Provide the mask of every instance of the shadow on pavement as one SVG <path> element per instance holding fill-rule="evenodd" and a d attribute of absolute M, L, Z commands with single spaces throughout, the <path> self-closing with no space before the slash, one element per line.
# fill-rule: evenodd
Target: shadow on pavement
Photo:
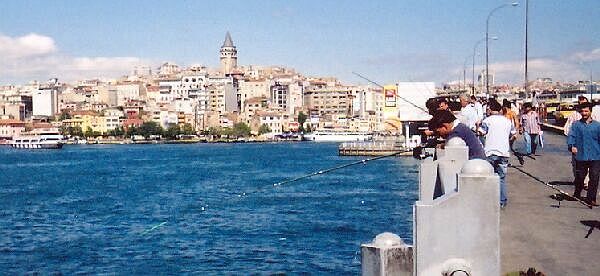
<path fill-rule="evenodd" d="M 571 185 L 572 187 L 573 183 L 572 181 L 551 181 L 547 184 L 554 185 Z"/>
<path fill-rule="evenodd" d="M 596 228 L 600 229 L 600 221 L 596 220 L 581 220 L 580 222 L 584 225 L 590 227 L 587 234 L 586 234 L 585 238 L 589 238 L 594 229 L 595 228 Z"/>

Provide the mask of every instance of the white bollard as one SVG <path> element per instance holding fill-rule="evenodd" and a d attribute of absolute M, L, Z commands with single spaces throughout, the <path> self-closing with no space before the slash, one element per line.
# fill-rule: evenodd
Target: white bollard
<path fill-rule="evenodd" d="M 362 267 L 362 276 L 383 276 L 390 275 L 407 276 L 412 275 L 413 267 L 413 258 L 412 247 L 405 244 L 399 236 L 392 233 L 386 232 L 376 236 L 372 243 L 361 245 Z"/>

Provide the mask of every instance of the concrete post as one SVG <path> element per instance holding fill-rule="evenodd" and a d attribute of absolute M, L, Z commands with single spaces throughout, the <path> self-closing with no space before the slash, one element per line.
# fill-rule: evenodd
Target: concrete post
<path fill-rule="evenodd" d="M 442 194 L 446 194 L 452 191 L 457 191 L 457 174 L 468 159 L 468 148 L 463 140 L 457 137 L 456 137 L 449 140 L 446 144 L 444 151 L 444 156 L 438 159 L 438 173 L 441 185 Z"/>
<path fill-rule="evenodd" d="M 499 232 L 499 177 L 493 173 L 493 169 L 487 161 L 475 159 L 467 161 L 458 175 L 458 191 L 452 191 L 431 201 L 417 201 L 414 207 L 414 221 L 413 236 L 415 241 L 414 256 L 414 275 L 441 275 L 448 272 L 448 267 L 454 267 L 458 264 L 463 264 L 462 268 L 455 271 L 469 275 L 500 275 Z"/>
<path fill-rule="evenodd" d="M 399 236 L 388 232 L 386 232 L 376 236 L 372 243 L 361 245 L 362 267 L 362 275 L 367 276 L 381 276 L 390 275 L 407 276 L 412 275 L 413 263 L 413 256 L 412 247 L 405 244 Z"/>

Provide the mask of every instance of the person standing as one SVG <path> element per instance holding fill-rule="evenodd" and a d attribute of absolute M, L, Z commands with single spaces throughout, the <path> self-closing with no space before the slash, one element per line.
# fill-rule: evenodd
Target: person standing
<path fill-rule="evenodd" d="M 579 110 L 577 110 L 568 116 L 564 126 L 563 127 L 563 131 L 564 135 L 568 137 L 569 136 L 569 132 L 573 123 L 581 119 L 581 116 Z M 571 160 L 573 177 L 574 179 L 577 177 L 576 168 L 576 163 L 575 154 L 571 153 Z M 583 104 L 588 102 L 588 99 L 584 96 L 580 95 L 579 97 L 578 95 L 578 108 Z M 584 187 L 586 186 L 584 183 Z"/>
<path fill-rule="evenodd" d="M 526 145 L 526 149 L 527 155 L 535 155 L 536 153 L 538 142 L 538 136 L 541 130 L 540 124 L 539 117 L 536 111 L 532 107 L 531 103 L 526 103 L 522 106 L 524 106 L 525 110 L 521 118 L 521 131 L 524 137 Z"/>
<path fill-rule="evenodd" d="M 461 123 L 462 123 L 474 132 L 475 132 L 478 119 L 478 113 L 476 108 L 474 104 L 470 102 L 470 95 L 466 93 L 459 96 L 461 107 L 459 115 L 459 119 Z"/>
<path fill-rule="evenodd" d="M 581 119 L 573 123 L 569 131 L 567 142 L 569 151 L 575 155 L 576 171 L 576 177 L 574 183 L 575 189 L 573 197 L 581 198 L 581 192 L 583 188 L 583 183 L 586 176 L 589 175 L 589 181 L 586 199 L 589 204 L 594 206 L 598 206 L 596 199 L 600 170 L 600 122 L 596 121 L 591 118 L 592 105 L 589 103 L 584 103 L 578 106 L 578 111 L 581 115 Z"/>
<path fill-rule="evenodd" d="M 446 99 L 442 98 L 443 99 L 438 100 L 438 103 L 437 110 L 449 110 L 449 108 L 448 101 Z"/>
<path fill-rule="evenodd" d="M 581 119 L 581 114 L 577 111 L 572 113 L 568 116 L 564 126 L 563 127 L 563 133 L 567 136 L 568 136 L 570 128 L 571 128 L 572 123 Z M 589 102 L 588 101 L 588 99 L 584 96 L 579 95 L 581 96 L 578 96 L 578 105 Z"/>
<path fill-rule="evenodd" d="M 519 119 L 517 113 L 516 113 L 512 110 L 510 101 L 506 99 L 503 100 L 502 109 L 502 114 L 512 123 L 515 130 L 520 128 L 520 124 Z M 516 132 L 510 136 L 509 143 L 510 151 L 514 153 L 518 160 L 521 165 L 525 164 L 524 163 L 523 154 L 515 151 L 513 146 L 516 139 L 517 139 Z"/>
<path fill-rule="evenodd" d="M 502 114 L 502 106 L 495 100 L 490 100 L 488 107 L 492 114 L 483 120 L 479 131 L 486 136 L 484 149 L 487 160 L 493 167 L 495 173 L 497 173 L 500 178 L 500 205 L 503 209 L 507 204 L 506 176 L 508 165 L 508 160 L 510 156 L 510 147 L 509 143 L 510 137 L 517 133 L 512 122 Z"/>

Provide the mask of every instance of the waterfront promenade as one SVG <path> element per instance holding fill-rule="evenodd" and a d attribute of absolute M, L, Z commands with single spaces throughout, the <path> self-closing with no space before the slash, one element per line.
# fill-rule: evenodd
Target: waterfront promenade
<path fill-rule="evenodd" d="M 600 208 L 590 209 L 575 201 L 563 201 L 559 202 L 551 197 L 558 193 L 513 168 L 509 168 L 507 179 L 509 204 L 501 213 L 501 259 L 503 275 L 510 272 L 522 270 L 532 266 L 548 275 L 600 275 L 600 262 L 596 262 L 600 244 Z M 566 136 L 547 133 L 544 137 L 545 147 L 540 151 L 541 155 L 534 160 L 526 157 L 522 169 L 544 181 L 556 184 L 558 188 L 571 194 L 573 192 L 570 156 L 566 148 Z M 509 163 L 519 166 L 516 158 L 512 157 Z M 523 144 L 521 142 L 516 144 L 517 148 Z"/>

